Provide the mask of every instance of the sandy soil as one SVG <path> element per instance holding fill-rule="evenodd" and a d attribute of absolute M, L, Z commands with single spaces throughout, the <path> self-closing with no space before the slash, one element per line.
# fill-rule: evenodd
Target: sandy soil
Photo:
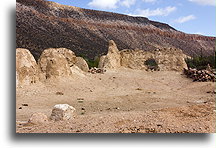
<path fill-rule="evenodd" d="M 118 70 L 109 70 L 104 74 L 92 74 L 88 73 L 73 75 L 71 79 L 50 80 L 42 84 L 35 84 L 27 87 L 17 88 L 16 117 L 16 132 L 19 133 L 140 133 L 211 133 L 215 132 L 215 96 L 214 91 L 215 87 L 215 83 L 211 82 L 193 82 L 180 73 L 171 71 L 161 72 L 150 72 L 127 69 L 120 69 Z M 45 124 L 35 125 L 25 124 L 33 113 L 38 112 L 44 113 L 48 116 L 50 116 L 52 109 L 55 104 L 68 104 L 76 108 L 76 115 L 75 119 L 68 121 L 61 121 L 55 122 L 51 121 Z M 55 94 L 62 91 L 63 95 Z M 22 106 L 22 104 L 28 104 L 28 106 Z M 85 100 L 81 103 L 79 99 Z"/>

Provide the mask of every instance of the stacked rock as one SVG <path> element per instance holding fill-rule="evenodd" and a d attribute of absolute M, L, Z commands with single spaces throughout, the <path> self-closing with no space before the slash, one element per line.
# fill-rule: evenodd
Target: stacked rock
<path fill-rule="evenodd" d="M 106 73 L 106 70 L 102 68 L 98 68 L 94 67 L 92 68 L 87 72 L 94 74 L 99 73 L 104 74 L 105 71 Z"/>
<path fill-rule="evenodd" d="M 215 76 L 213 72 L 208 70 L 199 70 L 190 68 L 187 70 L 188 69 L 184 69 L 184 74 L 188 77 L 193 79 L 193 81 L 204 82 L 210 81 L 215 82 Z"/>

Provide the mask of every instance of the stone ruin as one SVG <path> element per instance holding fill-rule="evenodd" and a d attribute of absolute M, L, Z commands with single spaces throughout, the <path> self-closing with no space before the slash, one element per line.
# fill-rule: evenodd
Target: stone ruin
<path fill-rule="evenodd" d="M 187 65 L 184 59 L 185 56 L 181 50 L 174 49 L 172 48 L 168 48 L 158 49 L 154 51 L 145 51 L 137 49 L 135 50 L 126 49 L 119 51 L 113 40 L 109 41 L 109 46 L 107 55 L 101 57 L 100 60 L 99 64 L 99 68 L 116 69 L 122 67 L 141 70 L 146 70 L 153 69 L 148 65 L 145 63 L 150 60 L 154 61 L 157 65 L 157 68 L 154 70 L 167 71 L 183 71 L 184 67 L 185 68 L 187 69 Z"/>
<path fill-rule="evenodd" d="M 108 52 L 106 56 L 102 56 L 100 59 L 98 68 L 99 67 L 100 68 L 104 68 L 113 69 L 121 67 L 121 56 L 119 51 L 114 41 L 112 39 L 110 42 L 109 40 L 109 45 Z"/>
<path fill-rule="evenodd" d="M 76 57 L 75 53 L 69 49 L 63 48 L 53 48 L 45 49 L 41 55 L 37 63 L 31 53 L 27 49 L 17 48 L 16 51 L 16 81 L 17 86 L 22 85 L 27 85 L 35 83 L 39 81 L 44 81 L 47 79 L 53 78 L 70 77 L 74 74 L 83 75 L 83 72 L 88 72 L 89 68 L 87 62 L 81 57 Z M 187 69 L 187 65 L 184 59 L 185 56 L 182 51 L 177 49 L 169 48 L 158 49 L 154 51 L 132 50 L 126 49 L 119 51 L 114 41 L 110 40 L 109 43 L 108 53 L 100 58 L 99 65 L 99 69 L 117 69 L 121 67 L 142 70 L 149 70 L 172 71 L 183 71 L 183 69 Z M 153 62 L 156 66 L 156 67 L 146 64 L 148 61 Z"/>
<path fill-rule="evenodd" d="M 39 81 L 44 81 L 47 79 L 53 78 L 68 77 L 72 76 L 73 74 L 74 69 L 80 69 L 80 71 L 88 72 L 89 68 L 88 65 L 85 60 L 81 57 L 76 57 L 76 56 L 73 51 L 70 50 L 65 48 L 53 48 L 45 49 L 41 55 L 38 61 L 38 65 L 37 63 L 32 55 L 29 50 L 21 48 L 17 48 L 16 51 L 16 86 L 20 86 L 27 85 L 35 83 Z M 76 70 L 76 74 L 77 72 L 79 70 Z"/>
<path fill-rule="evenodd" d="M 70 71 L 70 67 L 68 62 L 64 55 L 57 49 L 51 48 L 49 49 L 44 50 L 39 59 L 38 64 L 44 77 L 47 79 L 49 78 L 66 77 L 71 75 L 73 73 Z M 60 51 L 62 51 L 61 49 Z"/>
<path fill-rule="evenodd" d="M 29 50 L 21 48 L 17 48 L 16 51 L 16 84 L 17 86 L 21 84 L 27 85 L 35 83 L 39 81 L 39 68 L 34 58 L 30 52 Z"/>

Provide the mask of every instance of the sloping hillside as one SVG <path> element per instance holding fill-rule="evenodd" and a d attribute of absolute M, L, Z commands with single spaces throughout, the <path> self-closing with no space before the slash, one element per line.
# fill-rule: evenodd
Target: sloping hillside
<path fill-rule="evenodd" d="M 162 47 L 168 47 L 179 48 L 186 54 L 192 56 L 203 54 L 206 55 L 214 54 L 215 48 L 215 37 L 210 37 L 186 34 L 175 29 L 166 24 L 152 21 L 143 17 L 134 17 L 115 13 L 83 9 L 75 7 L 62 5 L 52 2 L 41 0 L 17 0 L 16 5 L 16 39 L 17 48 L 28 48 L 37 59 L 44 49 L 52 47 L 54 48 L 61 47 L 67 48 L 73 50 L 78 55 L 85 56 L 89 58 L 93 58 L 96 56 L 104 54 L 107 52 L 109 40 L 114 40 L 120 50 L 125 49 L 133 49 L 138 48 L 144 50 L 153 50 Z"/>

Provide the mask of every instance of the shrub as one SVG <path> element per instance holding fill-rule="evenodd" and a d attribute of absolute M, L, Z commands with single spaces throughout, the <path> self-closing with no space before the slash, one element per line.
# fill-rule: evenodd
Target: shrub
<path fill-rule="evenodd" d="M 147 68 L 152 70 L 156 70 L 154 71 L 158 70 L 158 65 L 156 61 L 154 60 L 156 59 L 149 59 L 147 60 L 146 60 L 144 64 L 147 65 Z"/>
<path fill-rule="evenodd" d="M 98 68 L 100 58 L 97 56 L 93 59 L 89 59 L 86 57 L 82 55 L 79 55 L 84 58 L 84 59 L 87 63 L 89 67 L 89 68 L 96 67 Z"/>
<path fill-rule="evenodd" d="M 204 56 L 197 56 L 199 57 L 195 57 L 191 59 L 189 59 L 189 58 L 185 60 L 187 64 L 188 67 L 191 68 L 195 68 L 199 70 L 206 69 L 206 68 L 208 64 L 213 68 L 215 69 L 215 56 L 208 56 L 202 57 Z"/>

